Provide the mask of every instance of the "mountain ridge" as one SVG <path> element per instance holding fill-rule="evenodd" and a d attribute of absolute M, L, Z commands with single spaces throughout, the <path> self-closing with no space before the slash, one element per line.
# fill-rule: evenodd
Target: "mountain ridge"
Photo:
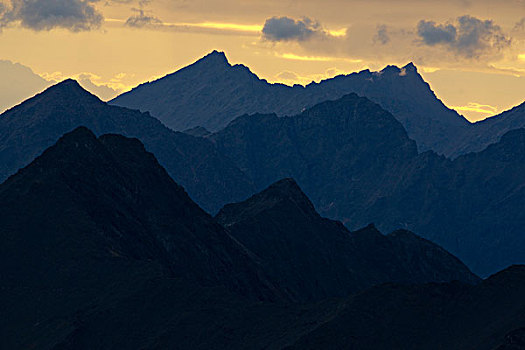
<path fill-rule="evenodd" d="M 411 137 L 417 141 L 421 150 L 434 149 L 441 154 L 449 152 L 449 145 L 457 134 L 470 123 L 456 112 L 446 107 L 437 97 L 419 74 L 414 64 L 409 64 L 401 68 L 389 66 L 379 72 L 364 71 L 334 77 L 318 83 L 313 82 L 305 86 L 297 85 L 272 84 L 256 76 L 244 65 L 231 65 L 224 54 L 214 51 L 196 62 L 158 80 L 146 83 L 113 99 L 110 103 L 150 112 L 167 126 L 175 130 L 183 130 L 200 126 L 212 131 L 218 131 L 239 115 L 259 113 L 263 114 L 275 112 L 280 116 L 293 115 L 324 100 L 336 99 L 353 92 L 369 98 L 390 112 L 401 121 Z M 214 71 L 198 68 L 206 66 L 208 60 L 211 67 L 218 61 L 218 68 Z M 414 98 L 408 98 L 412 94 Z"/>
<path fill-rule="evenodd" d="M 110 106 L 82 88 L 76 81 L 69 79 L 50 88 L 6 112 L 0 116 L 0 183 L 19 169 L 28 164 L 48 147 L 55 143 L 64 134 L 79 126 L 86 126 L 97 134 L 116 133 L 139 138 L 167 169 L 171 176 L 185 187 L 193 198 L 207 210 L 213 212 L 223 206 L 229 196 L 233 200 L 241 199 L 252 193 L 254 187 L 228 158 L 217 153 L 212 144 L 207 140 L 171 130 L 162 125 L 158 120 L 145 113 L 115 106 Z"/>
<path fill-rule="evenodd" d="M 216 214 L 216 219 L 240 242 L 256 255 L 261 264 L 272 278 L 289 293 L 301 301 L 317 301 L 332 297 L 344 297 L 375 285 L 387 282 L 408 282 L 413 283 L 462 281 L 466 283 L 475 284 L 480 281 L 461 261 L 441 248 L 426 240 L 406 231 L 385 236 L 371 224 L 356 232 L 349 232 L 342 223 L 323 218 L 318 214 L 311 202 L 293 179 L 287 178 L 278 181 L 259 193 L 242 202 L 227 205 Z"/>

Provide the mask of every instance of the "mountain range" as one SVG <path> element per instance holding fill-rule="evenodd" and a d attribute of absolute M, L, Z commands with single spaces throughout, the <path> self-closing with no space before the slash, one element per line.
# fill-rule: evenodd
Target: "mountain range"
<path fill-rule="evenodd" d="M 4 204 L 0 216 L 0 273 L 2 280 L 0 303 L 3 315 L 0 325 L 2 348 L 48 348 L 52 349 L 133 347 L 162 348 L 183 344 L 187 347 L 205 348 L 210 344 L 218 348 L 234 343 L 238 349 L 250 345 L 260 348 L 265 341 L 284 347 L 335 316 L 342 304 L 335 299 L 314 304 L 299 304 L 294 301 L 315 299 L 317 289 L 324 291 L 323 297 L 348 296 L 328 279 L 318 279 L 321 275 L 312 273 L 301 256 L 319 256 L 318 269 L 337 274 L 342 271 L 335 263 L 346 259 L 345 268 L 349 271 L 366 267 L 372 274 L 360 272 L 338 276 L 338 283 L 349 285 L 357 292 L 375 283 L 402 280 L 407 283 L 458 280 L 474 285 L 480 281 L 460 261 L 435 245 L 406 232 L 384 236 L 372 227 L 350 234 L 341 224 L 320 218 L 309 201 L 292 180 L 282 180 L 246 202 L 225 207 L 217 221 L 197 206 L 138 140 L 116 135 L 95 136 L 90 130 L 80 127 L 67 134 L 30 164 L 0 186 L 0 202 Z M 285 239 L 298 253 L 282 250 L 276 253 L 270 267 L 267 256 L 259 251 L 253 252 L 240 241 L 238 211 L 250 226 L 244 225 L 244 241 L 252 229 L 256 233 L 259 220 L 269 220 L 277 227 L 286 227 L 288 218 L 281 214 L 299 215 L 293 222 L 310 227 L 301 237 L 291 231 Z M 274 273 L 279 264 L 283 271 L 290 269 L 289 262 L 304 284 L 302 289 L 290 288 Z M 337 256 L 326 260 L 326 248 L 342 241 Z M 270 241 L 276 238 L 270 227 L 261 225 L 255 238 L 266 232 Z M 264 340 L 256 326 L 266 329 L 268 338 Z M 306 208 L 308 216 L 300 217 L 301 210 Z M 340 236 L 340 241 L 332 241 L 334 233 Z M 212 335 L 201 340 L 200 332 Z M 365 249 L 375 249 L 377 254 L 370 254 Z M 273 204 L 271 198 L 277 198 L 278 208 Z M 285 313 L 283 321 L 274 322 Z M 231 327 L 231 334 L 223 327 Z"/>
<path fill-rule="evenodd" d="M 294 115 L 322 101 L 339 98 L 353 92 L 367 97 L 395 115 L 422 150 L 434 149 L 439 152 L 447 152 L 448 142 L 457 138 L 462 130 L 468 126 L 468 121 L 439 101 L 419 74 L 413 63 L 401 68 L 390 66 L 379 72 L 365 71 L 310 84 L 305 87 L 298 85 L 292 87 L 281 84 L 271 84 L 259 78 L 243 65 L 231 65 L 223 52 L 214 51 L 191 65 L 151 83 L 145 83 L 113 99 L 110 103 L 121 106 L 150 112 L 167 126 L 175 130 L 183 130 L 199 126 L 211 131 L 218 131 L 240 115 L 259 113 L 275 113 L 279 116 Z"/>
<path fill-rule="evenodd" d="M 279 117 L 274 114 L 239 117 L 226 128 L 207 137 L 215 143 L 219 152 L 229 156 L 260 190 L 282 177 L 294 177 L 322 215 L 343 221 L 352 231 L 373 222 L 380 230 L 388 232 L 401 228 L 415 232 L 439 244 L 459 257 L 476 273 L 487 276 L 513 263 L 524 262 L 523 248 L 525 244 L 523 206 L 525 139 L 525 130 L 521 129 L 510 131 L 497 143 L 478 153 L 471 153 L 451 160 L 430 151 L 418 153 L 416 143 L 410 139 L 400 123 L 389 113 L 367 99 L 352 94 L 335 101 L 323 102 L 294 117 Z"/>
<path fill-rule="evenodd" d="M 380 72 L 363 71 L 302 87 L 266 83 L 241 65 L 230 65 L 223 53 L 214 52 L 194 64 L 157 81 L 143 85 L 106 104 L 69 79 L 0 114 L 0 349 L 15 349 L 395 349 L 520 350 L 525 348 L 525 270 L 524 237 L 525 105 L 472 125 L 438 100 L 412 63 L 402 68 L 389 66 Z"/>
<path fill-rule="evenodd" d="M 162 125 L 158 120 L 145 113 L 108 105 L 85 90 L 75 80 L 66 80 L 49 88 L 43 92 L 0 115 L 0 182 L 28 164 L 48 147 L 52 145 L 64 134 L 80 126 L 87 127 L 98 135 L 109 133 L 116 133 L 140 139 L 149 151 L 153 152 L 171 176 L 187 190 L 192 198 L 202 205 L 208 211 L 217 211 L 226 203 L 243 199 L 254 193 L 254 187 L 228 158 L 218 154 L 213 145 L 209 141 L 171 130 Z"/>
<path fill-rule="evenodd" d="M 370 99 L 395 116 L 407 131 L 410 138 L 416 141 L 420 151 L 432 150 L 437 153 L 452 157 L 475 151 L 480 151 L 496 141 L 509 130 L 525 127 L 525 106 L 521 106 L 473 125 L 452 109 L 447 108 L 437 97 L 419 73 L 415 65 L 411 63 L 403 67 L 389 66 L 378 72 L 363 71 L 346 75 L 341 75 L 317 83 L 313 82 L 306 86 L 296 85 L 271 84 L 255 75 L 245 65 L 231 65 L 223 52 L 214 51 L 193 64 L 153 82 L 144 83 L 112 100 L 112 104 L 150 112 L 167 126 L 178 131 L 199 127 L 215 132 L 225 127 L 234 119 L 244 114 L 274 113 L 279 116 L 294 115 L 323 101 L 337 99 L 351 92 Z"/>
<path fill-rule="evenodd" d="M 67 80 L 28 100 L 0 116 L 0 173 L 4 179 L 26 165 L 64 133 L 82 125 L 94 130 L 95 134 L 116 133 L 139 138 L 166 169 L 172 178 L 185 188 L 192 199 L 208 212 L 215 214 L 227 203 L 242 201 L 283 178 L 294 177 L 321 215 L 341 221 L 352 231 L 374 223 L 384 233 L 404 228 L 437 243 L 460 258 L 478 275 L 487 276 L 511 264 L 524 262 L 523 249 L 525 245 L 521 227 L 525 221 L 522 211 L 523 131 L 518 129 L 504 135 L 501 140 L 481 152 L 467 154 L 452 161 L 431 151 L 419 153 L 416 142 L 410 139 L 402 125 L 394 116 L 366 98 L 351 94 L 335 101 L 323 102 L 296 116 L 282 117 L 275 115 L 247 115 L 237 118 L 221 131 L 212 134 L 200 126 L 184 133 L 172 131 L 148 114 L 106 104 L 84 90 L 75 81 Z M 514 112 L 519 116 L 520 107 Z"/>

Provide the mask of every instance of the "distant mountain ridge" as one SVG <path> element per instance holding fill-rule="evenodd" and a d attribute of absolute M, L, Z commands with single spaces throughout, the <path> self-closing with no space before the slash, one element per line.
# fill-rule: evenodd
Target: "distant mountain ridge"
<path fill-rule="evenodd" d="M 68 79 L 47 89 L 43 92 L 0 115 L 0 182 L 28 164 L 48 147 L 54 144 L 63 134 L 81 126 L 87 127 L 97 134 L 116 133 L 131 137 L 136 137 L 143 142 L 148 150 L 154 154 L 172 177 L 186 188 L 192 198 L 209 211 L 214 212 L 228 202 L 244 199 L 255 191 L 254 187 L 228 158 L 218 154 L 213 145 L 207 140 L 171 130 L 147 113 L 142 113 L 124 108 L 108 105 L 81 87 L 76 81 Z"/>
<path fill-rule="evenodd" d="M 451 155 L 456 156 L 473 152 L 478 152 L 484 149 L 489 145 L 498 142 L 504 134 L 510 131 L 522 128 L 525 128 L 525 102 L 507 111 L 474 124 L 467 131 L 460 141 Z"/>
<path fill-rule="evenodd" d="M 237 117 L 244 114 L 265 113 L 275 113 L 280 116 L 299 114 L 304 109 L 326 100 L 336 99 L 353 92 L 366 97 L 379 104 L 394 115 L 405 127 L 410 137 L 416 140 L 421 151 L 432 149 L 440 153 L 449 153 L 453 143 L 470 123 L 461 116 L 445 106 L 435 95 L 424 81 L 413 64 L 409 64 L 402 68 L 389 66 L 379 72 L 364 71 L 340 76 L 317 83 L 311 83 L 305 87 L 298 85 L 292 87 L 281 84 L 270 84 L 265 80 L 259 78 L 243 65 L 231 65 L 223 52 L 214 51 L 191 65 L 151 83 L 144 83 L 134 89 L 119 96 L 109 103 L 150 112 L 167 126 L 175 130 L 183 130 L 200 126 L 212 131 L 220 130 Z"/>

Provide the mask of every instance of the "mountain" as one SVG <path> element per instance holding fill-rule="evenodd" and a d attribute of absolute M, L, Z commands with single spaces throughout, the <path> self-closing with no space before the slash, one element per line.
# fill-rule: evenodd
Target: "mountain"
<path fill-rule="evenodd" d="M 27 348 L 31 339 L 35 342 L 31 347 L 48 348 L 45 344 L 57 342 L 82 325 L 77 319 L 130 298 L 138 308 L 145 307 L 133 298 L 146 298 L 140 291 L 144 289 L 176 298 L 179 292 L 186 296 L 185 289 L 216 288 L 218 297 L 231 294 L 239 300 L 285 300 L 285 296 L 267 279 L 252 255 L 188 197 L 183 188 L 176 184 L 138 140 L 125 138 L 119 135 L 105 135 L 98 138 L 86 128 L 78 128 L 62 138 L 33 162 L 0 186 L 0 256 L 2 283 L 0 294 L 2 348 Z"/>
<path fill-rule="evenodd" d="M 416 141 L 421 151 L 432 149 L 439 153 L 447 154 L 451 153 L 455 143 L 469 126 L 469 122 L 453 110 L 447 108 L 436 96 L 420 75 L 413 63 L 401 68 L 389 66 L 379 72 L 364 71 L 347 75 L 342 75 L 317 83 L 312 83 L 304 87 L 296 84 L 292 87 L 281 84 L 271 84 L 255 75 L 245 65 L 230 65 L 224 53 L 214 51 L 193 64 L 156 81 L 142 84 L 132 90 L 117 97 L 111 103 L 116 105 L 150 112 L 167 126 L 175 130 L 184 130 L 199 126 L 212 131 L 219 131 L 240 115 L 259 113 L 263 114 L 275 113 L 279 116 L 298 114 L 304 109 L 326 100 L 336 99 L 353 92 L 366 97 L 377 103 L 390 112 L 402 123 L 411 138 Z"/>
<path fill-rule="evenodd" d="M 320 218 L 294 182 L 288 178 L 243 203 L 225 207 L 224 211 L 238 220 L 226 229 L 196 205 L 138 140 L 112 134 L 97 137 L 86 128 L 80 127 L 62 137 L 29 165 L 0 185 L 0 311 L 0 348 L 13 349 L 247 349 L 280 349 L 303 344 L 315 345 L 319 338 L 324 347 L 353 344 L 348 337 L 355 329 L 339 331 L 355 322 L 368 330 L 359 334 L 376 334 L 373 340 L 378 344 L 391 332 L 394 339 L 410 343 L 437 331 L 443 337 L 438 344 L 455 344 L 458 332 L 464 331 L 466 342 L 476 338 L 480 344 L 515 345 L 519 338 L 523 320 L 524 267 L 514 267 L 474 286 L 457 281 L 446 284 L 386 284 L 343 298 L 330 298 L 314 303 L 294 303 L 289 293 L 271 278 L 265 262 L 228 232 L 245 221 L 275 218 L 275 227 L 291 228 L 289 220 L 305 228 L 302 239 L 311 241 L 313 231 L 303 226 L 309 223 L 325 230 L 328 239 L 337 229 L 373 251 L 361 253 L 390 268 L 382 253 L 388 241 L 401 260 L 415 269 L 412 276 L 431 276 L 430 270 L 438 267 L 435 278 L 453 273 L 448 267 L 458 268 L 457 274 L 468 279 L 468 272 L 459 262 L 436 246 L 407 232 L 397 232 L 385 237 L 372 227 L 350 234 L 338 223 Z M 296 241 L 297 231 L 283 232 L 290 243 Z M 275 217 L 276 210 L 284 206 L 289 217 Z M 326 330 L 337 336 L 326 340 Z M 309 249 L 319 250 L 311 243 L 304 245 Z M 327 241 L 323 236 L 314 243 Z M 436 336 L 427 338 L 434 343 Z"/>
<path fill-rule="evenodd" d="M 525 266 L 514 266 L 491 277 L 475 287 L 457 282 L 442 284 L 412 285 L 397 285 L 389 284 L 376 287 L 350 298 L 339 315 L 305 336 L 289 349 L 396 349 L 445 349 L 458 350 L 471 349 L 484 350 L 523 349 L 523 327 L 525 323 L 525 300 L 523 296 L 525 289 Z"/>
<path fill-rule="evenodd" d="M 357 232 L 350 233 L 341 223 L 323 218 L 316 212 L 311 202 L 292 179 L 285 179 L 272 184 L 269 188 L 241 203 L 226 205 L 217 216 L 217 220 L 241 243 L 256 255 L 264 268 L 275 281 L 297 299 L 305 301 L 318 300 L 336 296 L 343 297 L 384 282 L 408 282 L 412 283 L 462 281 L 468 283 L 477 283 L 479 279 L 474 275 L 457 259 L 439 247 L 407 231 L 400 231 L 384 236 L 374 226 L 369 226 Z"/>
<path fill-rule="evenodd" d="M 153 153 L 176 181 L 186 188 L 192 198 L 209 211 L 213 212 L 219 209 L 227 202 L 241 200 L 253 193 L 253 186 L 228 158 L 220 155 L 209 141 L 182 133 L 174 132 L 164 126 L 156 119 L 145 113 L 108 105 L 86 91 L 75 80 L 65 80 L 14 108 L 0 115 L 0 183 L 20 168 L 28 164 L 48 147 L 54 144 L 63 134 L 81 126 L 86 126 L 97 134 L 116 133 L 140 139 L 149 151 Z"/>
<path fill-rule="evenodd" d="M 322 216 L 342 221 L 349 229 L 356 230 L 373 221 L 382 232 L 390 232 L 400 228 L 412 231 L 438 244 L 462 260 L 477 274 L 487 276 L 512 264 L 525 262 L 525 237 L 522 233 L 525 220 L 523 213 L 524 164 L 524 129 L 508 132 L 498 143 L 479 153 L 473 153 L 451 160 L 431 152 L 418 153 L 415 142 L 410 139 L 400 123 L 389 113 L 367 99 L 352 94 L 335 101 L 323 102 L 293 117 L 278 117 L 274 114 L 243 116 L 232 122 L 227 128 L 206 138 L 214 142 L 219 152 L 228 155 L 260 190 L 285 177 L 294 178 Z"/>
<path fill-rule="evenodd" d="M 510 110 L 476 123 L 472 125 L 464 135 L 451 155 L 456 156 L 472 152 L 478 152 L 484 149 L 489 145 L 498 142 L 504 134 L 509 131 L 525 127 L 525 102 L 520 105 L 515 107 Z"/>

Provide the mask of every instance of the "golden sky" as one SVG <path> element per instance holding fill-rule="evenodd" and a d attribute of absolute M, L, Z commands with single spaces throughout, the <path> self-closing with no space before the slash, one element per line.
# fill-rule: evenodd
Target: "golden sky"
<path fill-rule="evenodd" d="M 20 63 L 47 80 L 59 80 L 68 77 L 77 78 L 90 90 L 107 99 L 138 84 L 172 72 L 194 61 L 214 49 L 225 51 L 231 63 L 242 63 L 250 67 L 255 74 L 272 82 L 305 83 L 364 69 L 378 70 L 389 64 L 403 65 L 413 61 L 437 95 L 448 105 L 475 121 L 501 112 L 525 100 L 525 0 L 295 0 L 141 0 L 0 0 L 0 60 Z M 0 64 L 0 76 L 12 76 L 13 65 Z M 20 80 L 30 81 L 29 74 L 18 74 Z"/>

